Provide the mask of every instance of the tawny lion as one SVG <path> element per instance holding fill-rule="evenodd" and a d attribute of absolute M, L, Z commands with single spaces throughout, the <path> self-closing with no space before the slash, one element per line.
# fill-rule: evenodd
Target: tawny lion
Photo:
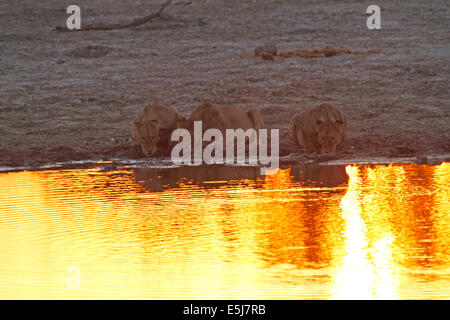
<path fill-rule="evenodd" d="M 347 126 L 345 114 L 338 108 L 325 103 L 316 107 L 293 115 L 290 120 L 289 129 L 289 135 L 292 141 L 297 144 L 307 152 L 315 152 L 322 153 L 335 152 L 337 147 L 344 141 L 345 130 Z"/>
<path fill-rule="evenodd" d="M 176 129 L 178 122 L 185 119 L 184 116 L 179 113 L 172 107 L 159 104 L 151 104 L 142 109 L 138 114 L 133 123 L 132 131 L 132 135 L 134 143 L 140 146 L 142 151 L 146 156 L 150 156 L 156 153 L 157 149 L 160 147 L 169 147 L 170 138 L 172 131 Z"/>

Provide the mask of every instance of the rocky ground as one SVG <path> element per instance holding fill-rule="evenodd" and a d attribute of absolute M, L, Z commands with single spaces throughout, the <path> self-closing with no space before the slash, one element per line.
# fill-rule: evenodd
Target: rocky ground
<path fill-rule="evenodd" d="M 131 143 L 131 123 L 140 108 L 152 101 L 172 105 L 186 115 L 197 105 L 205 100 L 238 105 L 245 108 L 259 107 L 268 127 L 281 129 L 281 155 L 299 152 L 288 140 L 287 129 L 290 117 L 294 112 L 326 102 L 341 107 L 347 116 L 348 124 L 347 144 L 338 157 L 417 157 L 422 159 L 428 155 L 450 153 L 449 124 L 450 117 L 449 94 L 450 46 L 448 27 L 450 13 L 447 1 L 377 1 L 382 11 L 382 30 L 369 30 L 366 25 L 368 3 L 351 1 L 239 0 L 173 1 L 160 18 L 135 28 L 107 31 L 55 32 L 55 27 L 65 25 L 66 9 L 73 1 L 44 0 L 39 2 L 27 1 L 6 1 L 0 4 L 0 166 L 34 166 L 62 161 L 89 159 L 133 159 L 143 157 Z M 114 1 L 99 0 L 80 3 L 83 24 L 114 23 L 131 20 L 158 10 L 161 2 L 138 0 Z M 254 47 L 269 43 L 282 50 L 322 48 L 328 46 L 356 51 L 374 51 L 374 54 L 347 54 L 312 57 L 287 57 L 275 56 L 273 60 L 254 55 Z"/>

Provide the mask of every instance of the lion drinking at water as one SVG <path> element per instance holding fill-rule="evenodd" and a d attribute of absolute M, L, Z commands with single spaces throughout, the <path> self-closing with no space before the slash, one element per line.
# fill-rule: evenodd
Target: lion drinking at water
<path fill-rule="evenodd" d="M 337 147 L 343 142 L 345 131 L 347 124 L 344 113 L 338 108 L 325 103 L 316 107 L 293 115 L 291 118 L 289 126 L 289 135 L 292 141 L 297 144 L 307 152 L 315 152 L 322 153 L 335 152 Z"/>
<path fill-rule="evenodd" d="M 246 130 L 251 128 L 258 130 L 264 127 L 264 122 L 260 111 L 256 108 L 250 109 L 249 111 L 245 111 L 239 107 L 235 106 L 223 105 L 215 104 L 211 102 L 205 102 L 195 108 L 190 117 L 186 120 L 181 120 L 179 123 L 179 127 L 185 128 L 192 131 L 194 121 L 202 121 L 204 130 L 211 128 L 219 129 L 224 134 L 226 129 L 239 128 Z"/>
<path fill-rule="evenodd" d="M 180 114 L 172 107 L 159 104 L 151 104 L 142 109 L 134 120 L 132 130 L 132 135 L 134 143 L 140 146 L 142 151 L 147 157 L 155 154 L 158 148 L 167 148 L 169 145 L 170 138 L 172 131 L 176 129 L 178 122 L 185 119 L 183 115 Z"/>

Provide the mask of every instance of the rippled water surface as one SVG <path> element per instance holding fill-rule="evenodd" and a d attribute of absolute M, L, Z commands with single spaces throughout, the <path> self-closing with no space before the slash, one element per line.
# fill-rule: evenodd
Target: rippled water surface
<path fill-rule="evenodd" d="M 113 171 L 94 169 L 13 172 L 0 175 L 0 298 L 182 298 L 282 298 L 286 299 L 379 298 L 450 298 L 450 163 L 437 166 L 416 165 L 309 167 L 280 170 L 273 176 L 259 176 L 259 168 L 201 167 L 162 169 L 125 169 Z"/>

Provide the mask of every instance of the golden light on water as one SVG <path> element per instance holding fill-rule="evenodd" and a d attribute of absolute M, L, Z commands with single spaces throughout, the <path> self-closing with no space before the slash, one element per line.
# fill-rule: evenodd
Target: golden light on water
<path fill-rule="evenodd" d="M 389 229 L 385 230 L 378 230 L 381 234 L 377 233 L 369 234 L 369 229 L 363 216 L 365 214 L 382 216 L 384 212 L 378 207 L 373 205 L 371 197 L 365 199 L 364 186 L 360 178 L 360 169 L 355 166 L 347 166 L 346 171 L 349 176 L 349 188 L 341 203 L 342 215 L 345 220 L 344 224 L 345 252 L 341 266 L 338 270 L 332 292 L 333 298 L 342 299 L 371 299 L 375 298 L 388 299 L 398 298 L 394 281 L 394 273 L 392 267 L 392 253 L 390 249 L 392 244 L 392 235 Z M 370 204 L 370 212 L 364 212 L 366 203 Z"/>
<path fill-rule="evenodd" d="M 450 165 L 445 163 L 438 166 L 409 165 L 325 167 L 278 170 L 275 175 L 258 176 L 259 168 L 194 168 L 175 170 L 127 170 L 105 171 L 98 169 L 4 173 L 0 175 L 0 298 L 141 298 L 160 299 L 183 298 L 341 299 L 346 298 L 369 299 L 450 298 L 450 237 L 449 198 Z M 67 285 L 71 266 L 79 266 L 81 289 L 69 289 Z"/>
<path fill-rule="evenodd" d="M 445 163 L 435 167 L 411 165 L 366 167 L 349 166 L 345 168 L 349 176 L 349 188 L 341 203 L 342 214 L 346 221 L 345 225 L 346 251 L 342 267 L 338 273 L 333 293 L 334 298 L 355 298 L 380 299 L 415 298 L 422 292 L 422 297 L 439 297 L 443 290 L 447 298 L 450 290 L 449 283 L 445 281 L 433 283 L 427 279 L 439 279 L 441 275 L 448 279 L 449 263 L 448 247 L 450 239 L 448 231 L 450 226 L 448 197 L 449 187 L 449 166 Z M 417 281 L 409 281 L 413 274 Z M 439 180 L 435 180 L 436 172 Z"/>

